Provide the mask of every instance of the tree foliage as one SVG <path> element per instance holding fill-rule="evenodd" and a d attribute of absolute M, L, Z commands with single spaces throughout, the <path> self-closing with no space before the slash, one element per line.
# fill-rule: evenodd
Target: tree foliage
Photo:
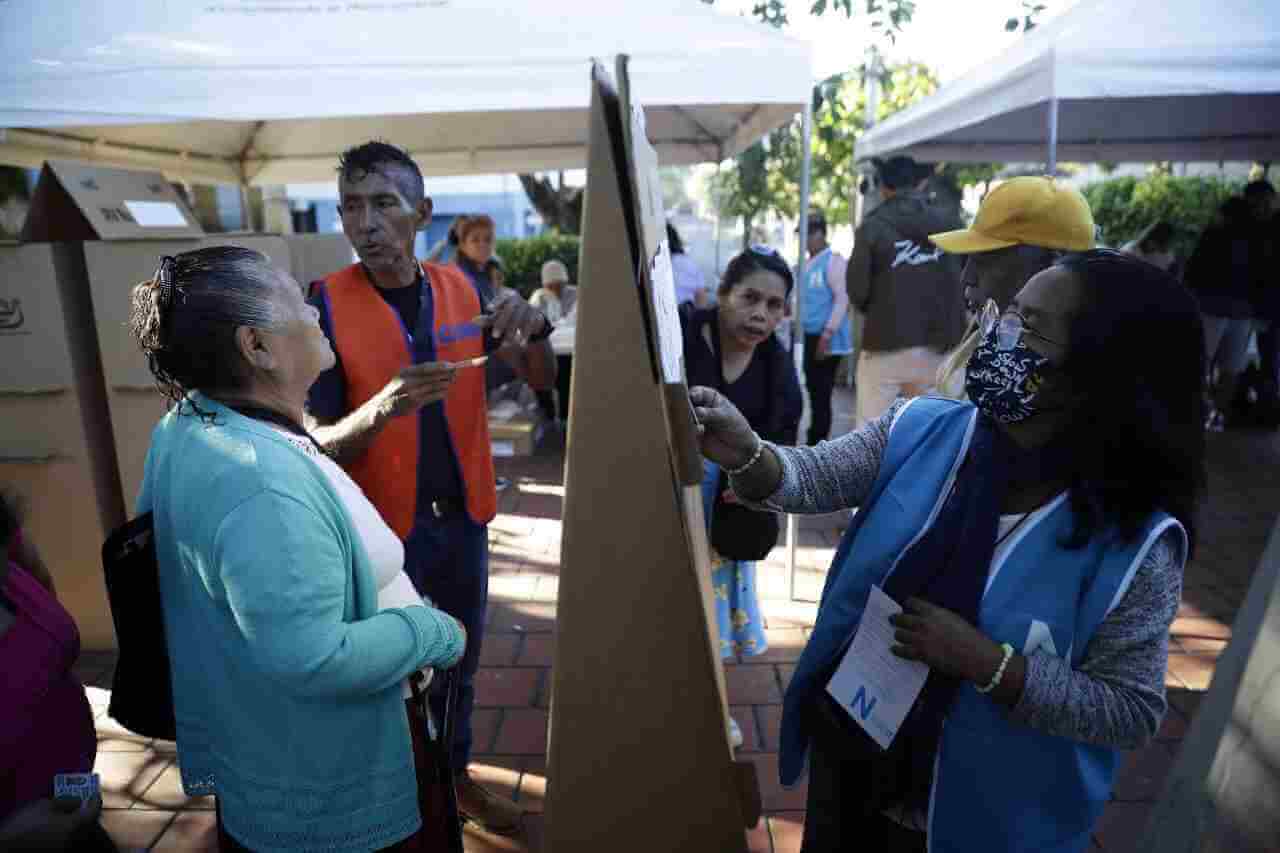
<path fill-rule="evenodd" d="M 498 240 L 495 245 L 495 253 L 502 258 L 505 270 L 505 284 L 515 289 L 527 298 L 541 285 L 541 267 L 547 260 L 556 259 L 565 264 L 572 282 L 578 283 L 579 237 L 567 234 L 549 233 L 527 238 Z"/>
<path fill-rule="evenodd" d="M 1188 257 L 1200 233 L 1213 222 L 1222 203 L 1242 190 L 1243 182 L 1212 177 L 1178 177 L 1155 173 L 1143 178 L 1128 176 L 1109 179 L 1086 186 L 1082 191 L 1090 205 L 1095 222 L 1101 229 L 1101 241 L 1108 245 L 1119 246 L 1135 238 L 1149 225 L 1160 220 L 1168 221 L 1175 227 L 1174 252 L 1183 258 Z"/>

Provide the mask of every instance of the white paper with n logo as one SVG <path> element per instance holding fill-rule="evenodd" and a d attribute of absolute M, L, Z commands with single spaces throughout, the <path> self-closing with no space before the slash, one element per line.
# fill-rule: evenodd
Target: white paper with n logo
<path fill-rule="evenodd" d="M 921 690 L 930 668 L 922 662 L 905 660 L 892 654 L 894 628 L 887 620 L 903 609 L 877 586 L 873 588 L 852 642 L 827 686 L 827 692 L 882 748 L 887 749 Z"/>

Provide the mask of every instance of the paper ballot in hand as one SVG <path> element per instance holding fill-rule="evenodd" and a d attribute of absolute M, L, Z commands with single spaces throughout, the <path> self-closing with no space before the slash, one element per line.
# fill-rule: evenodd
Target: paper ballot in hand
<path fill-rule="evenodd" d="M 892 654 L 894 628 L 887 620 L 903 609 L 877 586 L 873 586 L 865 609 L 851 644 L 826 688 L 830 696 L 884 749 L 888 748 L 923 686 L 930 668 L 921 662 L 904 660 Z"/>

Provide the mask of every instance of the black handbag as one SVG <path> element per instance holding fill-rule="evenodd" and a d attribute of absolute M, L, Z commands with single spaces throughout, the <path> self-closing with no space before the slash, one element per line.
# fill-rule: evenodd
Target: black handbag
<path fill-rule="evenodd" d="M 176 740 L 169 657 L 162 614 L 152 514 L 148 512 L 134 519 L 112 532 L 103 545 L 102 554 L 106 588 L 119 650 L 108 713 L 128 730 L 147 737 Z"/>
<path fill-rule="evenodd" d="M 463 769 L 453 767 L 451 754 L 455 736 L 460 676 L 455 666 L 447 671 L 437 671 L 436 678 L 442 681 L 442 685 L 432 685 L 436 690 L 443 690 L 446 697 L 444 718 L 435 720 L 428 702 L 428 692 L 421 684 L 422 676 L 416 673 L 409 678 L 413 701 L 413 735 L 419 804 L 422 820 L 420 839 L 422 849 L 447 853 L 464 853 L 464 846 L 455 786 L 456 773 Z"/>
<path fill-rule="evenodd" d="M 740 504 L 725 502 L 723 495 L 729 484 L 727 475 L 721 472 L 712 509 L 710 538 L 713 549 L 723 557 L 733 560 L 756 561 L 765 559 L 777 543 L 780 530 L 779 518 L 777 513 L 752 509 Z"/>

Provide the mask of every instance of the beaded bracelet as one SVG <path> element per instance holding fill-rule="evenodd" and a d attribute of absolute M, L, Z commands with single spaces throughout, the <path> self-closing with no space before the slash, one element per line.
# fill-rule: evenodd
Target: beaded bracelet
<path fill-rule="evenodd" d="M 1003 653 L 1002 659 L 991 681 L 985 686 L 974 686 L 978 693 L 987 694 L 993 691 L 1000 683 L 1007 667 L 1014 653 L 1013 647 L 1009 643 L 1005 643 L 1000 645 Z"/>
<path fill-rule="evenodd" d="M 735 469 L 725 468 L 725 473 L 731 476 L 738 476 L 744 473 L 752 467 L 760 458 L 764 450 L 766 444 L 755 434 L 756 442 L 756 448 L 753 454 L 745 464 Z"/>

